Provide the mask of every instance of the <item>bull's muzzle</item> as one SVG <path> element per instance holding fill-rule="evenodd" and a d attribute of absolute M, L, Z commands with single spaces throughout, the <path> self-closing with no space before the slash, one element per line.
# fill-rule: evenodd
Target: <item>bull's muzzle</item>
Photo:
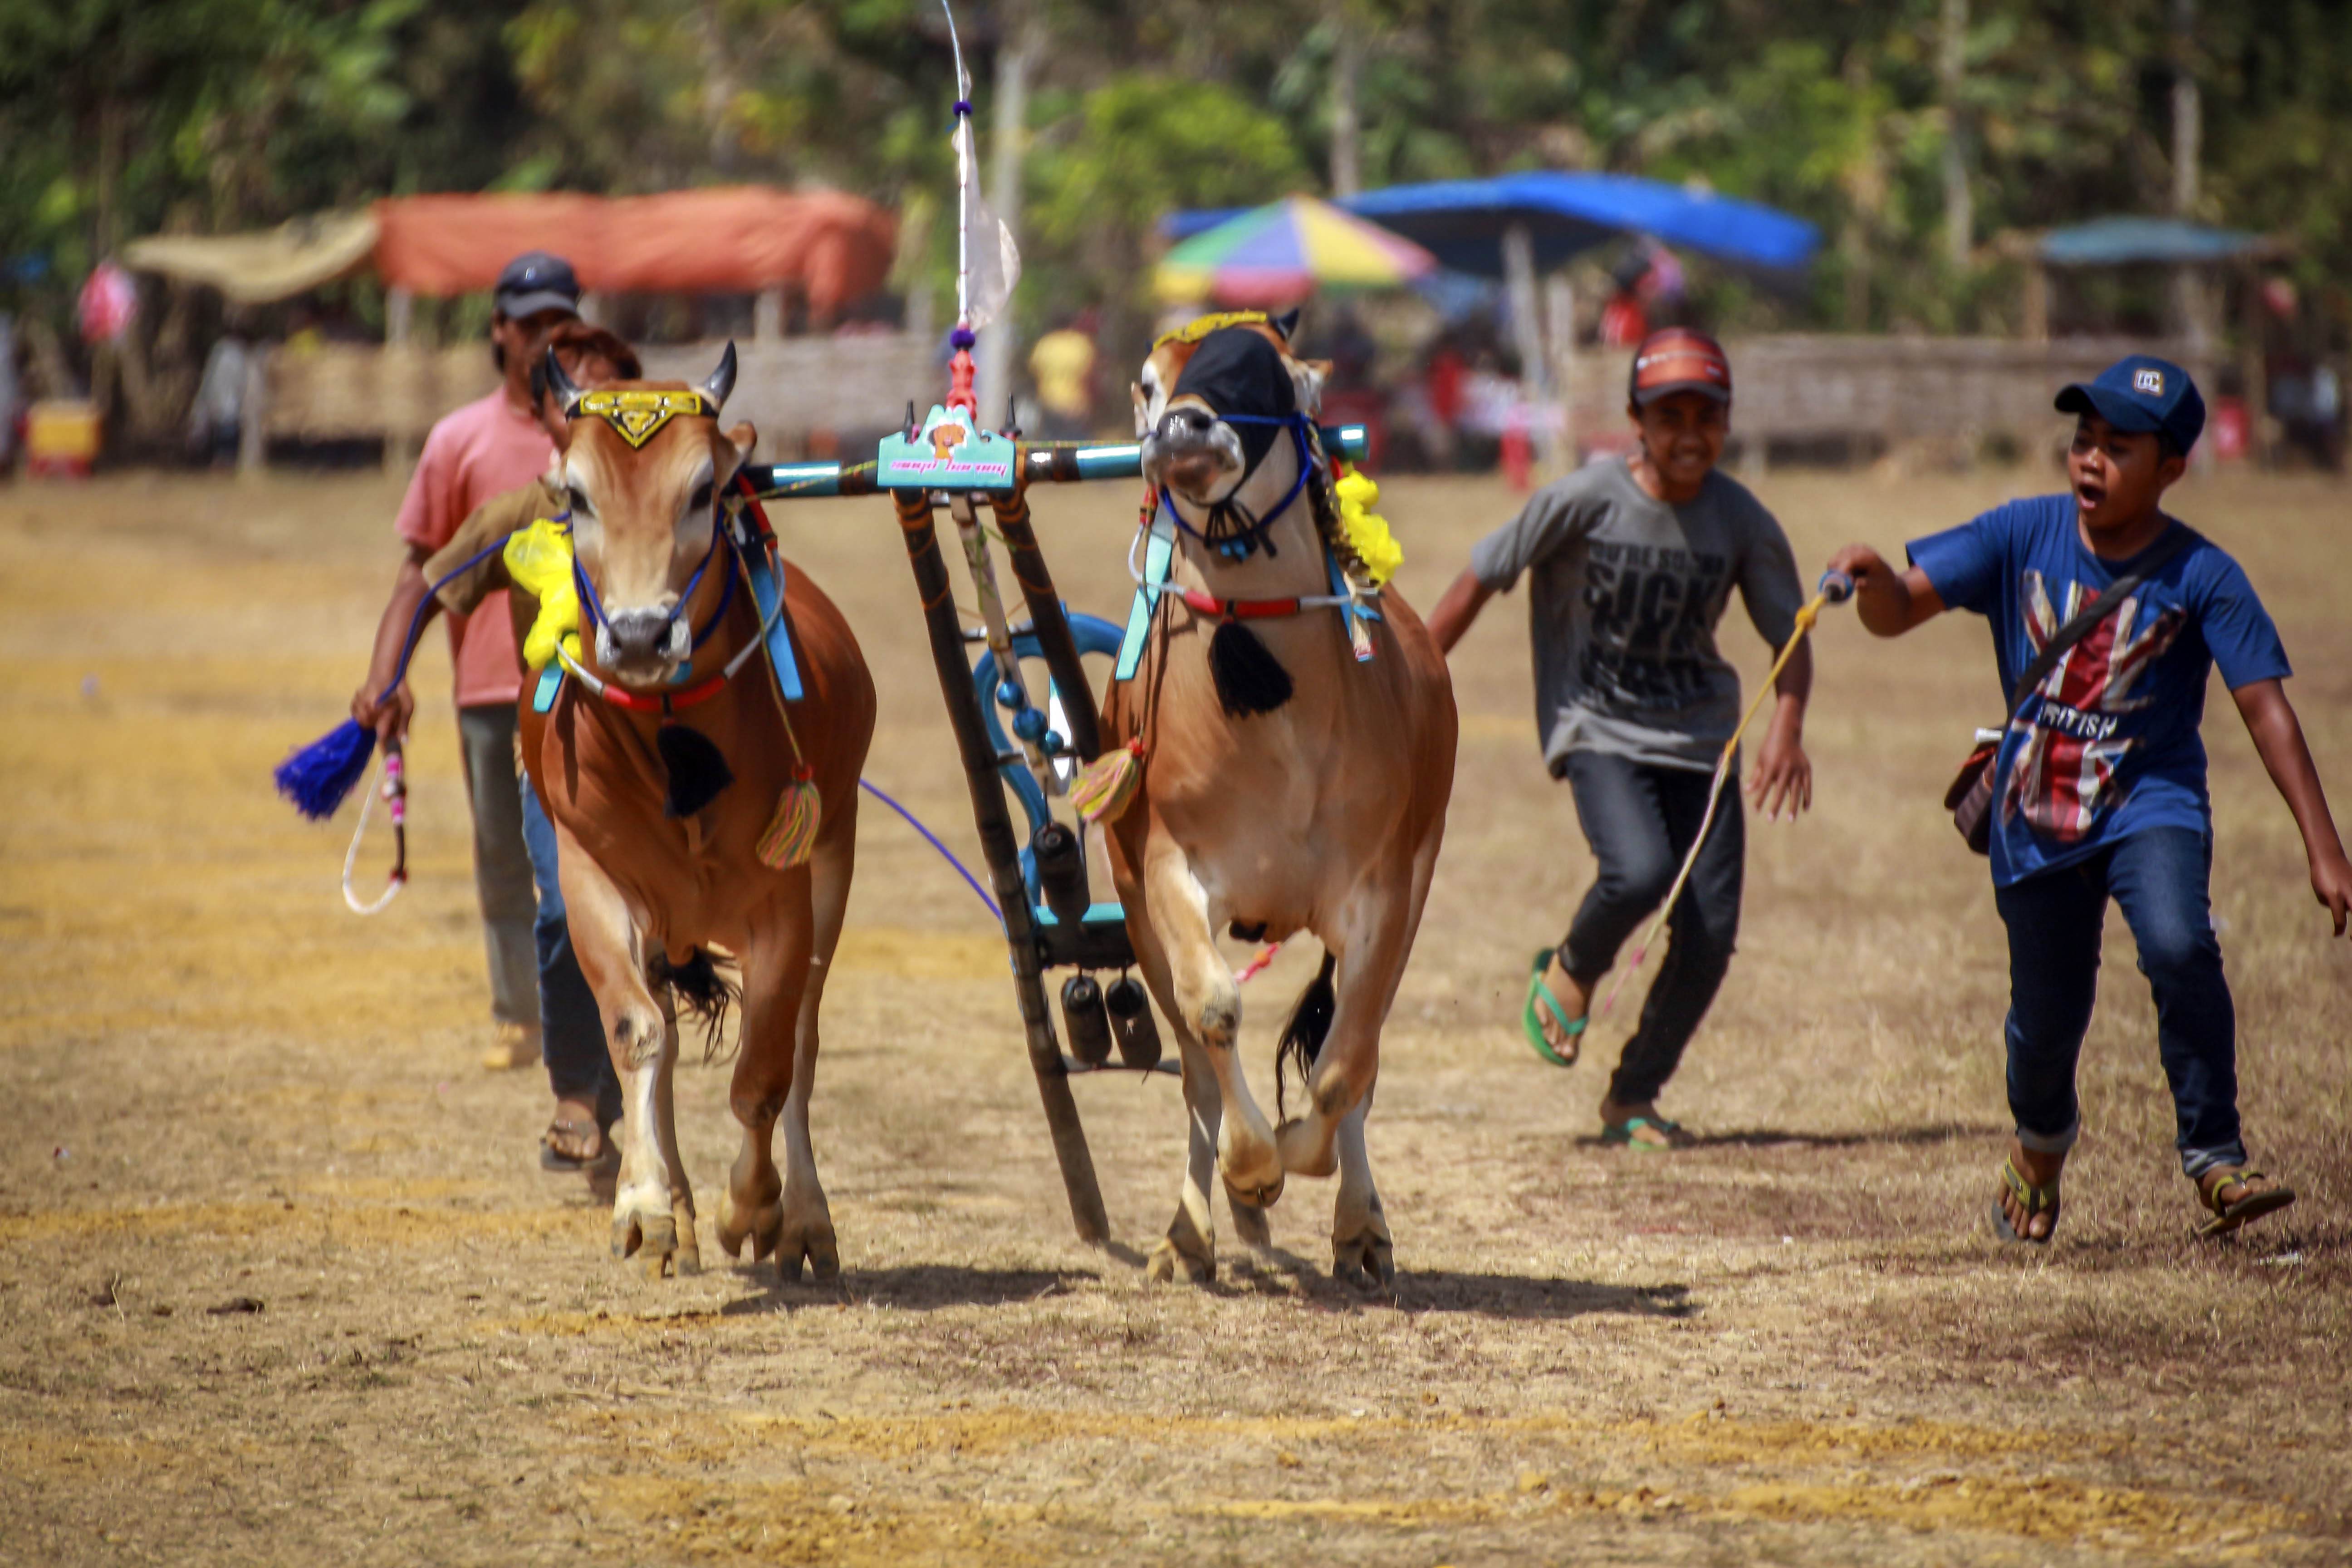
<path fill-rule="evenodd" d="M 599 659 L 616 671 L 645 672 L 684 659 L 691 653 L 691 633 L 682 619 L 657 609 L 633 609 L 611 614 L 600 632 Z"/>
<path fill-rule="evenodd" d="M 1205 497 L 1227 473 L 1238 473 L 1242 466 L 1238 441 L 1210 410 L 1192 404 L 1169 409 L 1146 444 L 1144 456 L 1147 473 L 1172 489 L 1195 497 Z"/>

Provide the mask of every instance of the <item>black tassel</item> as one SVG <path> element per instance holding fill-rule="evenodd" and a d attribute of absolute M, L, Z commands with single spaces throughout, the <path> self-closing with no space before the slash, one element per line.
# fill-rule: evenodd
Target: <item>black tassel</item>
<path fill-rule="evenodd" d="M 673 964 L 665 954 L 656 953 L 648 966 L 650 979 L 656 984 L 668 984 L 677 1009 L 704 1026 L 706 1063 L 719 1058 L 722 1047 L 722 1030 L 730 1008 L 740 1001 L 741 986 L 721 971 L 709 952 L 697 947 L 683 964 Z"/>
<path fill-rule="evenodd" d="M 1335 956 L 1327 951 L 1318 975 L 1297 1000 L 1280 1039 L 1276 1055 L 1277 1122 L 1286 1121 L 1286 1088 L 1288 1068 L 1295 1067 L 1303 1086 L 1311 1086 L 1312 1071 L 1336 1015 Z"/>
<path fill-rule="evenodd" d="M 1222 708 L 1229 717 L 1242 718 L 1276 710 L 1289 701 L 1295 692 L 1292 679 L 1272 653 L 1255 635 L 1237 620 L 1220 621 L 1210 643 L 1209 662 Z"/>
<path fill-rule="evenodd" d="M 656 746 L 668 775 L 666 815 L 674 819 L 698 815 L 734 781 L 732 773 L 715 743 L 698 731 L 681 724 L 664 724 L 656 731 Z"/>

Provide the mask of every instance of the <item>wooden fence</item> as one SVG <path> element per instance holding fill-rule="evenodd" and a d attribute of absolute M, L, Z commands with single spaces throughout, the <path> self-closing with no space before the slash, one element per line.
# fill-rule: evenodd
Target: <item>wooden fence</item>
<path fill-rule="evenodd" d="M 1997 432 L 2028 452 L 2064 439 L 2074 422 L 2051 407 L 2059 387 L 2090 378 L 2126 353 L 2155 353 L 2184 364 L 2212 396 L 2211 363 L 2198 363 L 2185 345 L 2136 340 L 2068 339 L 2042 343 L 1983 338 L 1911 338 L 1788 334 L 1727 341 L 1735 384 L 1734 434 L 1747 465 L 1756 465 L 1769 443 L 1853 443 L 1857 449 L 1921 441 L 1976 443 Z M 1570 437 L 1580 449 L 1623 432 L 1631 351 L 1580 351 L 1566 364 L 1564 411 Z"/>
<path fill-rule="evenodd" d="M 1771 443 L 1849 443 L 1853 450 L 1926 440 L 1974 444 L 1997 432 L 2027 452 L 2063 439 L 2072 424 L 2050 406 L 2058 386 L 2091 376 L 2128 352 L 2154 352 L 2185 363 L 2210 393 L 2210 363 L 2199 363 L 2182 345 L 2107 339 L 2072 339 L 2039 343 L 1988 339 L 1929 339 L 1786 334 L 1729 342 L 1736 384 L 1735 441 L 1751 469 Z M 248 386 L 248 409 L 242 466 L 258 466 L 266 438 L 383 440 L 387 465 L 404 468 L 436 419 L 498 385 L 486 345 L 449 348 L 335 344 L 257 355 Z M 762 457 L 777 461 L 859 447 L 898 425 L 910 398 L 922 413 L 944 384 L 931 334 L 880 333 L 858 336 L 781 338 L 739 343 L 740 380 L 726 414 L 756 426 Z M 1569 447 L 1579 452 L 1622 437 L 1630 350 L 1579 351 L 1556 369 Z M 700 381 L 714 365 L 724 344 L 709 342 L 643 349 L 648 376 Z"/>

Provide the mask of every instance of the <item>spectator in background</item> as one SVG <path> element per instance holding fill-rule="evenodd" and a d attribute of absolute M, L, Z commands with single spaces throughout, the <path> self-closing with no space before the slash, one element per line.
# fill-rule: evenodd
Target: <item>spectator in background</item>
<path fill-rule="evenodd" d="M 1640 299 L 1629 287 L 1620 287 L 1604 305 L 1600 326 L 1601 344 L 1605 347 L 1626 348 L 1638 344 L 1648 333 L 1647 316 Z"/>
<path fill-rule="evenodd" d="M 1093 434 L 1094 381 L 1097 353 L 1094 338 L 1094 312 L 1088 310 L 1040 338 L 1032 350 L 1029 361 L 1046 439 L 1085 439 Z"/>
<path fill-rule="evenodd" d="M 233 317 L 227 328 L 209 351 L 189 415 L 189 450 L 194 461 L 220 468 L 235 466 L 241 435 L 242 410 L 250 352 Z"/>
<path fill-rule="evenodd" d="M 14 468 L 20 395 L 16 363 L 15 317 L 8 312 L 0 310 L 0 478 L 7 477 Z"/>

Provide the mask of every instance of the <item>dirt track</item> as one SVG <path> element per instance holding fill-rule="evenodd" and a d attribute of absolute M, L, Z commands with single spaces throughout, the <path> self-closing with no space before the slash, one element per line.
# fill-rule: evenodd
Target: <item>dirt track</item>
<path fill-rule="evenodd" d="M 1455 659 L 1465 725 L 1454 809 L 1426 927 L 1391 1025 L 1372 1141 L 1404 1273 L 1393 1302 L 1367 1302 L 1327 1279 L 1329 1185 L 1296 1182 L 1273 1217 L 1278 1257 L 1228 1265 L 1213 1289 L 1147 1288 L 1137 1264 L 1175 1203 L 1182 1127 L 1173 1084 L 1117 1078 L 1078 1088 L 1119 1245 L 1106 1256 L 1073 1242 L 991 927 L 966 889 L 892 817 L 867 812 L 851 928 L 832 988 L 815 1128 L 846 1269 L 837 1285 L 780 1287 L 765 1268 L 653 1284 L 605 1257 L 606 1218 L 587 1188 L 532 1164 L 544 1082 L 477 1069 L 488 1011 L 439 639 L 422 673 L 410 894 L 373 921 L 347 916 L 333 886 L 350 821 L 310 830 L 269 795 L 268 766 L 340 715 L 390 571 L 393 488 L 377 479 L 179 480 L 131 477 L 80 489 L 0 489 L 1 1087 L 28 1132 L 0 1159 L 0 1560 L 29 1562 L 1051 1562 L 1080 1557 L 1246 1563 L 2339 1561 L 2352 1556 L 2352 1104 L 2342 1043 L 2352 961 L 2310 904 L 2294 831 L 2218 688 L 2208 712 L 2221 838 L 2215 897 L 2240 1008 L 2244 1100 L 2256 1155 L 2302 1190 L 2302 1205 L 2239 1242 L 2194 1244 L 2146 996 L 2117 921 L 2084 1076 L 2088 1125 L 2057 1247 L 2021 1257 L 1984 1239 L 2002 1110 L 2003 947 L 1984 876 L 1935 809 L 1947 767 L 1997 701 L 1980 626 L 1943 625 L 1890 647 L 1834 619 L 1811 731 L 1819 808 L 1798 826 L 1753 826 L 1742 958 L 1666 1103 L 1712 1141 L 1674 1158 L 1612 1153 L 1590 1140 L 1601 1071 L 1545 1068 L 1516 1037 L 1524 955 L 1558 935 L 1591 862 L 1530 736 L 1522 600 L 1499 603 Z M 2352 806 L 2352 647 L 2342 489 L 2282 479 L 2192 486 L 2179 509 L 2246 561 L 2304 673 L 2291 688 L 2340 805 Z M 882 679 L 873 777 L 962 847 L 971 837 L 898 544 L 880 501 L 794 508 L 788 547 L 845 606 Z M 2036 480 L 1996 475 L 1933 482 L 1792 478 L 1765 487 L 1809 563 L 1857 534 L 1891 547 Z M 1510 501 L 1487 485 L 1396 482 L 1387 499 L 1423 605 Z M 1040 526 L 1074 603 L 1117 616 L 1130 496 L 1045 496 Z M 720 1068 L 680 1071 L 680 1128 L 707 1213 L 733 1142 Z M 1268 1089 L 1273 1027 L 1313 962 L 1295 952 L 1248 991 L 1252 1069 Z M 1726 634 L 1753 677 L 1763 651 L 1734 615 Z M 1632 999 L 1591 1050 L 1613 1062 Z"/>

